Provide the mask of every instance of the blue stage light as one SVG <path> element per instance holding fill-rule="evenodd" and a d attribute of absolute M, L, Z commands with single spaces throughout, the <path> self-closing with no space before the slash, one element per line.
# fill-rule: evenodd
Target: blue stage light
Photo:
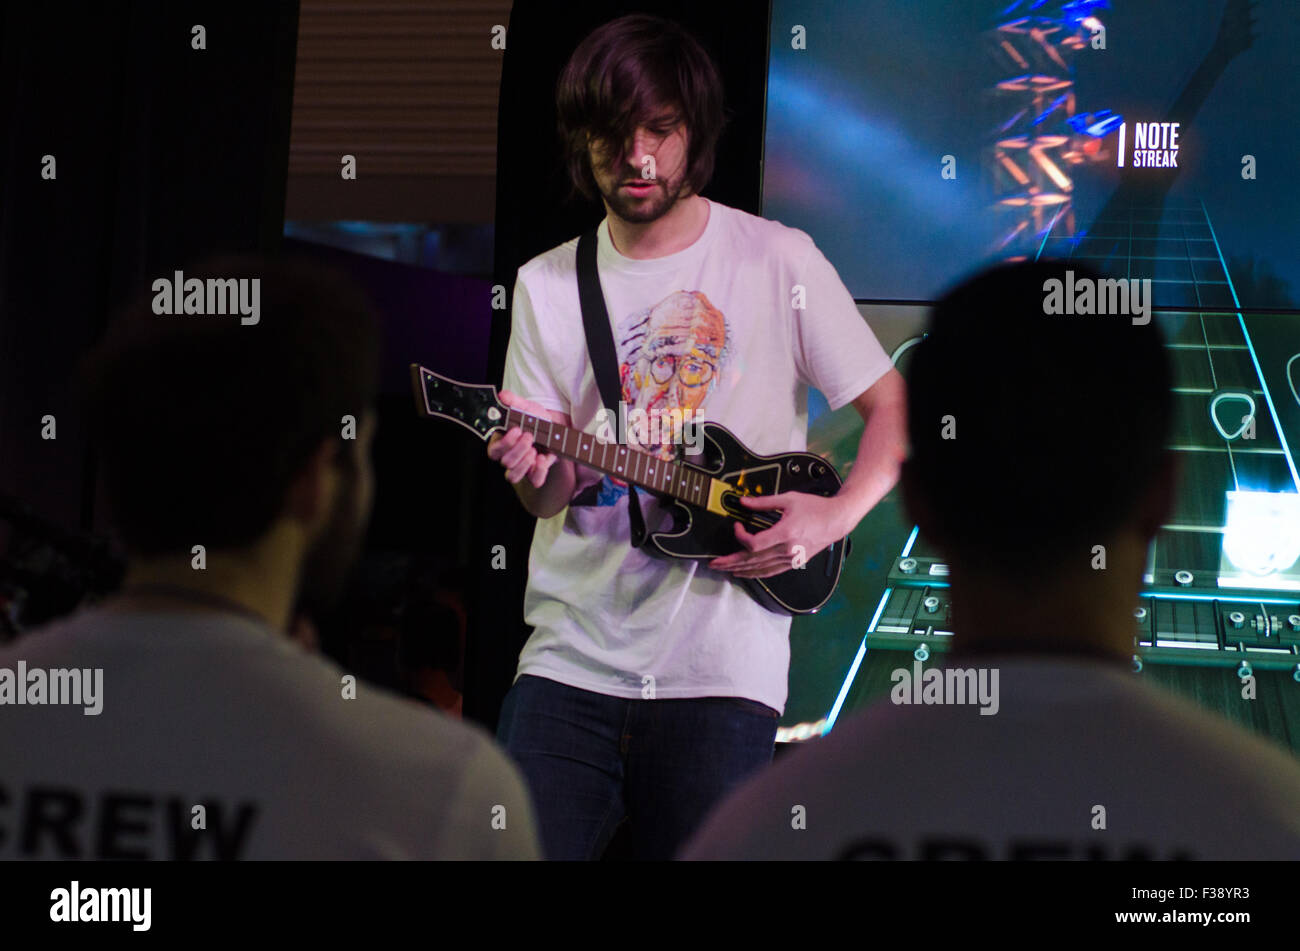
<path fill-rule="evenodd" d="M 1081 113 L 1067 119 L 1070 126 L 1078 133 L 1100 138 L 1106 136 L 1123 122 L 1123 116 L 1107 109 L 1089 113 Z"/>

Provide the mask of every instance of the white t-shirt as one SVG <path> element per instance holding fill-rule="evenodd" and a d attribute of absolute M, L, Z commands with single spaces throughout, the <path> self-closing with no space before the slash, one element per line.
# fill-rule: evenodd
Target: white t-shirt
<path fill-rule="evenodd" d="M 896 705 L 887 698 L 841 723 L 830 734 L 784 756 L 721 803 L 680 854 L 685 859 L 920 859 L 924 858 L 1221 859 L 1300 859 L 1300 763 L 1285 751 L 1157 687 L 1142 683 L 1138 674 L 1097 662 L 1003 657 L 978 661 L 999 671 L 997 713 L 982 716 L 978 705 Z M 794 829 L 801 806 L 804 828 Z"/>
<path fill-rule="evenodd" d="M 834 410 L 846 405 L 877 381 L 892 365 L 833 268 L 804 232 L 710 201 L 706 230 L 689 248 L 663 257 L 638 261 L 621 255 L 610 242 L 607 217 L 598 230 L 598 268 L 619 360 L 623 397 L 631 419 L 636 408 L 650 413 L 651 432 L 661 431 L 657 411 L 692 409 L 696 420 L 720 423 L 756 454 L 769 454 L 806 449 L 808 384 L 820 389 Z M 530 555 L 524 619 L 536 629 L 522 651 L 518 670 L 606 695 L 639 698 L 649 684 L 658 698 L 729 696 L 750 698 L 783 712 L 787 694 L 790 617 L 767 610 L 730 576 L 694 561 L 664 558 L 631 548 L 626 487 L 606 477 L 552 518 L 539 520 Z M 577 429 L 597 433 L 602 405 L 588 353 L 579 300 L 575 238 L 525 263 L 518 272 L 503 386 L 548 409 L 567 413 Z M 668 513 L 646 492 L 638 492 L 648 529 L 668 528 Z"/>
<path fill-rule="evenodd" d="M 85 610 L 29 634 L 0 652 L 0 677 L 25 669 L 30 691 L 35 669 L 102 670 L 94 705 L 49 705 L 48 683 L 45 705 L 0 704 L 0 859 L 40 858 L 441 859 L 539 859 L 530 800 L 516 771 L 481 728 L 460 723 L 394 694 L 356 682 L 354 699 L 344 699 L 343 670 L 248 617 L 216 612 L 148 613 Z M 94 691 L 93 675 L 82 683 Z"/>

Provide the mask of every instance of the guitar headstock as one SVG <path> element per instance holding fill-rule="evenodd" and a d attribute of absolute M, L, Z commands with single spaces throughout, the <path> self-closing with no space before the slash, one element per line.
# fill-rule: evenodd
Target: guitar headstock
<path fill-rule="evenodd" d="M 460 424 L 485 440 L 495 431 L 505 429 L 506 410 L 497 400 L 497 392 L 495 386 L 468 384 L 449 379 L 414 363 L 410 365 L 417 410 L 421 416 L 435 416 Z"/>

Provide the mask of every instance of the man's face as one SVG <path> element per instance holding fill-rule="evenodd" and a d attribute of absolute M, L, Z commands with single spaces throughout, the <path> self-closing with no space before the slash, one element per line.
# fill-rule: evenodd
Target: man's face
<path fill-rule="evenodd" d="M 344 458 L 338 462 L 339 484 L 334 506 L 321 533 L 304 557 L 298 597 L 299 609 L 317 618 L 335 606 L 343 593 L 343 586 L 353 568 L 364 538 L 372 506 L 374 477 L 370 458 L 372 441 L 376 425 L 376 414 L 372 411 L 365 415 L 358 426 L 357 439 L 345 441 Z"/>
<path fill-rule="evenodd" d="M 688 155 L 686 125 L 674 117 L 672 110 L 663 109 L 649 123 L 638 126 L 629 142 L 616 144 L 593 138 L 589 141 L 588 152 L 594 179 L 610 213 L 630 223 L 650 223 L 662 217 L 681 196 L 688 195 L 685 181 Z"/>

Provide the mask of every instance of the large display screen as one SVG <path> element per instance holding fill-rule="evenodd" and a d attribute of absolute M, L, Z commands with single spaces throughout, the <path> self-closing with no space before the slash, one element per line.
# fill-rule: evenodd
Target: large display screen
<path fill-rule="evenodd" d="M 1077 260 L 1145 287 L 1173 362 L 1177 416 L 1172 443 L 1184 472 L 1175 511 L 1150 548 L 1134 649 L 1150 659 L 1223 665 L 1294 665 L 1292 645 L 1300 635 L 1300 471 L 1300 193 L 1290 176 L 1300 145 L 1300 19 L 1291 0 L 851 0 L 774 0 L 765 135 L 763 215 L 810 233 L 859 302 L 929 301 L 980 266 L 1007 259 L 1049 257 Z M 818 733 L 863 697 L 868 646 L 907 650 L 945 640 L 948 608 L 941 575 L 917 580 L 940 555 L 916 533 L 893 491 L 859 525 L 840 589 L 819 617 L 796 620 L 792 640 L 790 739 Z M 845 471 L 853 462 L 861 427 L 851 409 L 833 413 L 814 401 L 808 443 Z"/>
<path fill-rule="evenodd" d="M 1134 247 L 1092 230 L 1125 181 L 1142 202 L 1204 207 L 1217 257 L 1221 254 L 1241 307 L 1300 307 L 1300 192 L 1292 178 L 1300 143 L 1300 21 L 1292 0 L 1263 0 L 1255 5 L 1252 40 L 1250 5 L 1241 0 L 1017 0 L 854 0 L 840 3 L 774 0 L 765 134 L 763 215 L 810 232 L 859 300 L 927 300 L 979 264 L 999 258 L 1073 252 L 1111 270 L 1129 271 L 1135 252 L 1171 259 L 1175 246 Z M 1229 292 L 1202 302 L 1184 288 L 1157 287 L 1157 303 L 1234 303 Z M 1152 276 L 1171 284 L 1203 276 L 1178 263 L 1158 266 Z"/>

